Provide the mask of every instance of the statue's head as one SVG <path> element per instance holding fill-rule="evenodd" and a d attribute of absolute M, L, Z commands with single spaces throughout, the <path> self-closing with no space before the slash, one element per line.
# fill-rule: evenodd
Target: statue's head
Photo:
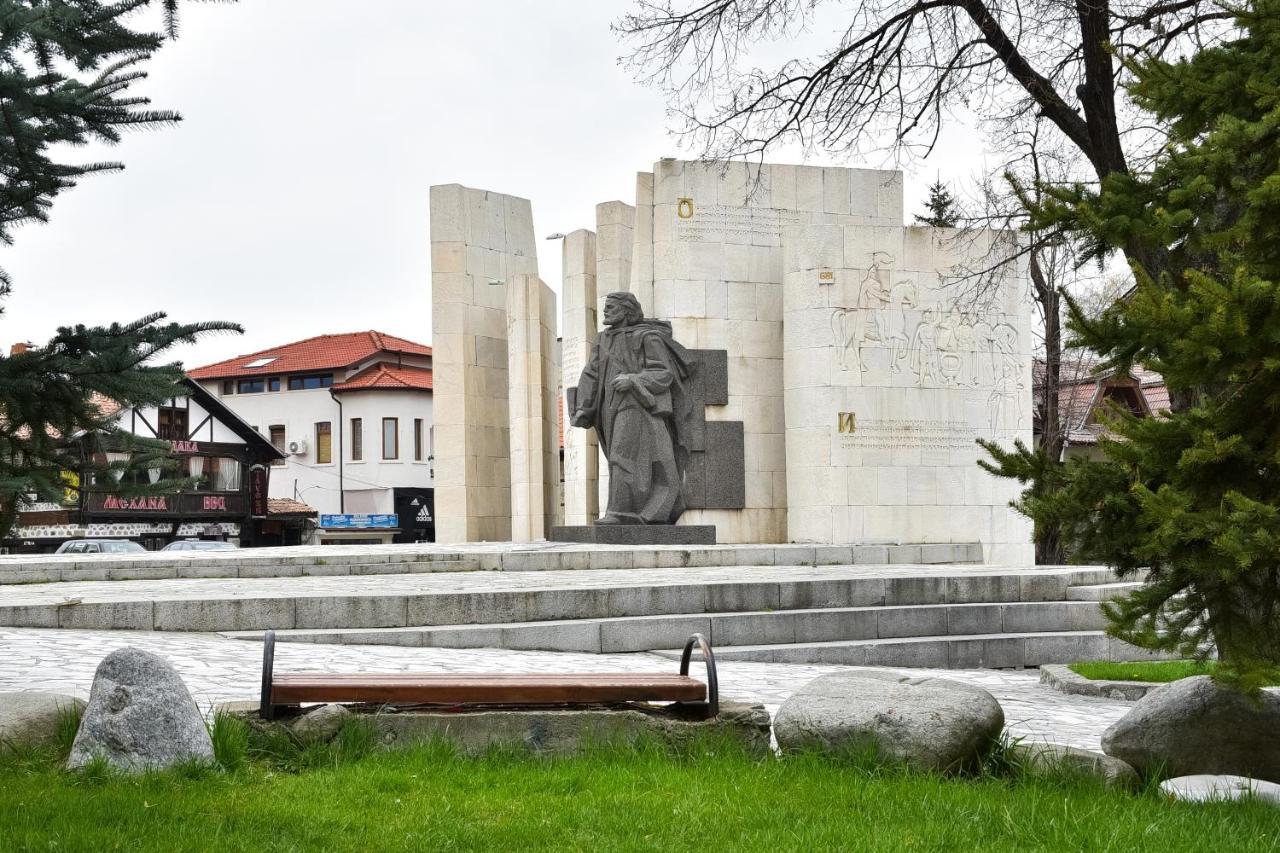
<path fill-rule="evenodd" d="M 628 326 L 639 322 L 644 319 L 643 310 L 638 299 L 632 294 L 628 292 L 614 292 L 607 295 L 605 299 L 603 321 L 605 326 L 612 327 Z"/>

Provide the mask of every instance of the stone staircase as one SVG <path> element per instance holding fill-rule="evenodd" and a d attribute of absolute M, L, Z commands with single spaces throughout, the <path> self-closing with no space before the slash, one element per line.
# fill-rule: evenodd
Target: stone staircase
<path fill-rule="evenodd" d="M 488 620 L 498 603 L 478 599 L 470 615 L 475 621 L 385 627 L 295 628 L 276 631 L 279 641 L 468 648 L 494 648 L 597 653 L 656 652 L 675 658 L 690 633 L 704 633 L 722 659 L 771 662 L 949 668 L 1008 668 L 1084 660 L 1145 658 L 1149 654 L 1107 637 L 1098 599 L 1072 600 L 1071 594 L 1077 587 L 1108 590 L 1117 586 L 1106 569 L 964 571 L 934 574 L 921 565 L 911 575 L 782 581 L 765 580 L 651 587 L 649 592 L 622 594 L 622 587 L 610 591 L 603 614 L 584 599 L 578 618 Z M 529 590 L 523 603 L 534 611 L 548 613 L 542 591 Z M 244 639 L 259 639 L 261 631 L 232 631 L 224 635 Z"/>
<path fill-rule="evenodd" d="M 813 546 L 754 546 L 675 549 L 516 548 L 446 551 L 329 549 L 273 561 L 260 553 L 240 552 L 235 560 L 140 560 L 126 565 L 55 565 L 59 581 L 0 587 L 0 626 L 216 632 L 237 639 L 259 639 L 266 628 L 276 630 L 279 641 L 608 653 L 647 652 L 675 655 L 690 633 L 702 632 L 725 660 L 956 668 L 1033 666 L 1082 660 L 1143 658 L 1149 655 L 1105 636 L 1099 601 L 1128 590 L 1107 569 L 1072 567 L 997 568 L 954 561 L 972 554 L 968 546 L 848 546 L 827 550 Z M 117 581 L 81 579 L 86 572 L 139 572 L 143 575 Z M 924 555 L 953 558 L 943 565 L 919 562 Z M 49 565 L 22 567 L 21 571 L 50 571 Z M 856 558 L 881 560 L 857 565 Z"/>

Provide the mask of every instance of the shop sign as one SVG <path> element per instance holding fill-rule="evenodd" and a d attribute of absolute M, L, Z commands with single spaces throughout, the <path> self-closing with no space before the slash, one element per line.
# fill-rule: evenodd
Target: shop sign
<path fill-rule="evenodd" d="M 344 529 L 396 528 L 398 524 L 398 516 L 394 514 L 321 514 L 320 519 L 320 526 L 327 530 Z"/>
<path fill-rule="evenodd" d="M 168 511 L 168 506 L 166 496 L 139 496 L 130 498 L 113 495 L 106 495 L 103 500 L 103 510 L 152 511 Z"/>
<path fill-rule="evenodd" d="M 268 479 L 269 471 L 266 465 L 256 464 L 249 468 L 249 487 L 250 513 L 251 517 L 262 519 L 268 517 Z"/>

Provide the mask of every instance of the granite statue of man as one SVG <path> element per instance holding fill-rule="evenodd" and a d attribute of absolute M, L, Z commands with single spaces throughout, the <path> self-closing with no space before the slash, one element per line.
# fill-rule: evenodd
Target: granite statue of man
<path fill-rule="evenodd" d="M 606 296 L 603 321 L 607 328 L 599 334 L 577 385 L 575 411 L 570 422 L 576 427 L 596 429 L 600 446 L 609 464 L 609 493 L 607 511 L 595 524 L 673 524 L 685 509 L 682 488 L 695 409 L 686 388 L 695 365 L 685 348 L 674 340 L 669 322 L 644 318 L 642 307 L 634 295 L 619 291 Z"/>

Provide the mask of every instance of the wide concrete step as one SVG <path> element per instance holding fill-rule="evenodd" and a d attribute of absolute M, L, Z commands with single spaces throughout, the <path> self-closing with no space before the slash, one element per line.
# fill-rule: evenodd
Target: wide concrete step
<path fill-rule="evenodd" d="M 1074 601 L 1094 601 L 1099 602 L 1115 599 L 1127 594 L 1143 586 L 1142 582 L 1110 582 L 1112 583 L 1074 585 L 1067 590 L 1067 599 Z"/>
<path fill-rule="evenodd" d="M 770 566 L 709 568 L 681 573 L 658 569 L 587 573 L 595 583 L 584 582 L 582 572 L 434 574 L 260 579 L 198 579 L 17 586 L 0 601 L 0 626 L 217 632 L 255 630 L 379 628 L 502 624 L 643 616 L 890 606 L 1064 601 L 1071 584 L 1104 582 L 1111 577 L 1106 569 L 1040 570 L 990 570 L 973 567 L 816 567 L 804 569 Z"/>
<path fill-rule="evenodd" d="M 162 552 L 112 555 L 0 555 L 0 585 L 105 580 L 138 580 L 184 578 L 219 578 L 304 577 L 445 571 L 540 571 L 699 568 L 722 566 L 938 565 L 978 564 L 982 561 L 982 547 L 976 543 L 816 545 L 745 545 L 632 547 L 550 543 L 517 544 L 497 543 L 449 546 L 423 545 L 300 546 L 189 553 Z"/>
<path fill-rule="evenodd" d="M 768 644 L 715 649 L 717 660 L 821 664 L 967 669 L 978 668 L 1014 668 L 1099 660 L 1123 661 L 1160 659 L 1166 656 L 1137 648 L 1097 631 L 1034 631 L 1013 633 L 858 640 L 794 644 Z M 656 652 L 664 657 L 679 658 L 680 650 L 672 648 Z"/>
<path fill-rule="evenodd" d="M 416 646 L 456 648 L 492 648 L 599 653 L 635 652 L 681 645 L 693 632 L 704 634 L 715 648 L 778 644 L 1008 632 L 1101 630 L 1106 620 L 1096 603 L 1063 601 L 892 606 L 682 614 L 495 624 L 393 628 L 277 631 L 279 642 Z M 261 640 L 262 631 L 224 632 L 237 639 Z"/>

